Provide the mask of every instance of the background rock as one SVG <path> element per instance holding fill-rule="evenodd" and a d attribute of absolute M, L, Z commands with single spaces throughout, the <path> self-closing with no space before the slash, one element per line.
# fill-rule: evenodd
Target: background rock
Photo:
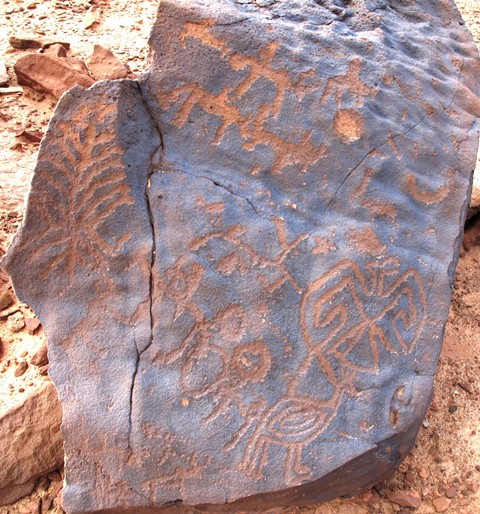
<path fill-rule="evenodd" d="M 0 59 L 0 87 L 3 87 L 8 85 L 9 79 L 4 61 L 1 61 Z"/>
<path fill-rule="evenodd" d="M 11 503 L 33 490 L 37 478 L 57 468 L 63 464 L 63 444 L 60 432 L 60 427 L 62 412 L 55 388 L 52 382 L 48 379 L 36 391 L 31 393 L 21 404 L 6 411 L 0 418 L 0 450 L 2 465 L 0 469 L 0 506 Z"/>
<path fill-rule="evenodd" d="M 10 44 L 13 48 L 22 49 L 34 49 L 47 48 L 53 45 L 58 44 L 62 45 L 64 48 L 68 49 L 71 43 L 59 41 L 57 39 L 44 37 L 36 35 L 31 36 L 27 35 L 23 35 L 21 36 L 11 36 L 9 39 Z"/>
<path fill-rule="evenodd" d="M 39 91 L 49 93 L 58 98 L 64 93 L 76 85 L 89 88 L 95 81 L 86 73 L 78 69 L 81 65 L 79 63 L 73 64 L 66 59 L 58 58 L 52 56 L 41 54 L 28 54 L 18 59 L 14 67 L 19 85 L 25 85 Z"/>
<path fill-rule="evenodd" d="M 85 60 L 88 69 L 92 76 L 98 80 L 111 79 L 116 79 L 125 78 L 128 72 L 127 68 L 122 63 L 119 59 L 117 59 L 111 51 L 99 45 L 95 45 L 94 48 L 93 54 Z"/>

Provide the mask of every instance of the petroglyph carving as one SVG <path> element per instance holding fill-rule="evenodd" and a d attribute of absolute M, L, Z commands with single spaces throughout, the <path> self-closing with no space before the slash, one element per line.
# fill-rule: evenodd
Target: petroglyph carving
<path fill-rule="evenodd" d="M 63 95 L 41 147 L 24 224 L 3 262 L 19 295 L 35 310 L 48 334 L 52 373 L 64 408 L 66 471 L 63 498 L 66 512 L 88 513 L 186 510 L 247 512 L 327 500 L 339 495 L 351 495 L 385 479 L 411 448 L 431 397 L 433 378 L 450 301 L 450 287 L 459 250 L 470 175 L 476 158 L 478 101 L 474 98 L 480 69 L 476 51 L 451 0 L 396 2 L 394 10 L 381 1 L 296 0 L 238 2 L 231 0 L 170 0 L 161 2 L 150 42 L 150 68 L 136 80 L 103 81 L 86 90 L 78 88 Z"/>
<path fill-rule="evenodd" d="M 303 338 L 307 348 L 307 355 L 290 381 L 287 394 L 269 408 L 262 402 L 253 405 L 245 417 L 245 422 L 224 449 L 229 451 L 236 447 L 244 436 L 248 439 L 239 468 L 256 478 L 261 478 L 263 469 L 269 462 L 268 452 L 271 445 L 279 445 L 285 447 L 287 451 L 284 467 L 286 484 L 295 485 L 310 478 L 311 470 L 302 463 L 302 450 L 325 430 L 337 414 L 343 398 L 354 390 L 355 373 L 375 373 L 380 370 L 381 348 L 392 354 L 409 353 L 413 350 L 422 330 L 425 295 L 420 275 L 416 270 L 411 269 L 399 274 L 398 259 L 391 258 L 381 261 L 373 261 L 367 264 L 364 270 L 357 264 L 351 261 L 344 261 L 309 286 L 300 303 L 300 322 Z M 313 361 L 318 362 L 332 389 L 330 398 L 323 400 L 298 393 L 300 377 L 304 376 Z M 362 357 L 355 353 L 357 345 L 364 345 L 366 340 L 370 347 L 369 352 L 362 351 Z M 372 297 L 378 300 L 372 311 Z M 367 361 L 363 361 L 365 353 L 371 358 Z"/>
<path fill-rule="evenodd" d="M 58 137 L 42 152 L 35 178 L 42 184 L 38 193 L 43 199 L 36 204 L 36 216 L 47 221 L 48 230 L 38 232 L 29 243 L 36 247 L 35 259 L 44 258 L 44 270 L 39 278 L 44 279 L 54 270 L 63 269 L 69 282 L 80 265 L 106 275 L 110 256 L 121 250 L 132 234 L 127 231 L 119 238 L 110 242 L 106 223 L 122 206 L 133 204 L 130 189 L 126 182 L 122 157 L 123 152 L 116 142 L 116 133 L 111 123 L 105 131 L 98 128 L 111 115 L 116 106 L 110 104 L 92 112 L 87 106 L 80 107 L 69 123 L 59 121 L 54 129 L 58 131 Z"/>
<path fill-rule="evenodd" d="M 263 256 L 242 238 L 248 228 L 240 225 L 230 227 L 225 231 L 209 233 L 193 242 L 190 248 L 194 251 L 206 246 L 212 240 L 219 239 L 231 243 L 232 251 L 218 261 L 217 272 L 228 275 L 235 271 L 243 275 L 254 270 L 259 270 L 259 279 L 265 287 L 266 293 L 273 293 L 288 281 L 299 293 L 301 289 L 286 267 L 284 263 L 289 254 L 295 250 L 301 242 L 308 238 L 308 234 L 301 234 L 292 241 L 288 242 L 284 221 L 277 216 L 273 221 L 279 248 L 278 254 L 272 258 Z M 273 280 L 268 278 L 273 274 L 279 276 Z"/>
<path fill-rule="evenodd" d="M 399 261 L 395 258 L 370 261 L 363 271 L 357 263 L 347 260 L 341 262 L 332 270 L 312 283 L 302 298 L 300 309 L 300 321 L 302 333 L 308 348 L 319 360 L 329 380 L 334 384 L 339 384 L 339 378 L 336 374 L 333 361 L 357 371 L 373 373 L 379 372 L 381 348 L 393 354 L 408 353 L 412 351 L 423 329 L 423 313 L 426 302 L 426 296 L 419 272 L 410 268 L 399 275 Z M 363 349 L 361 361 L 356 353 L 357 346 L 368 344 L 368 352 Z"/>
<path fill-rule="evenodd" d="M 243 437 L 247 436 L 247 442 L 238 468 L 253 478 L 260 479 L 264 476 L 262 471 L 269 461 L 268 453 L 271 446 L 276 445 L 285 448 L 287 453 L 283 470 L 285 483 L 291 486 L 296 485 L 311 478 L 312 472 L 310 468 L 302 463 L 302 451 L 306 446 L 319 437 L 336 415 L 342 400 L 343 394 L 342 389 L 337 388 L 329 399 L 325 401 L 315 398 L 291 393 L 283 397 L 270 407 L 265 407 L 264 402 L 259 402 L 252 404 L 245 417 L 245 422 L 235 434 L 233 438 L 225 447 L 225 451 L 230 451 L 237 447 Z"/>
<path fill-rule="evenodd" d="M 194 39 L 202 44 L 218 51 L 234 71 L 245 71 L 249 74 L 237 85 L 226 88 L 216 95 L 196 84 L 188 84 L 175 88 L 162 99 L 164 108 L 169 109 L 174 105 L 179 106 L 171 123 L 180 128 L 186 124 L 194 106 L 198 105 L 208 114 L 216 116 L 220 121 L 212 142 L 215 146 L 220 144 L 230 126 L 238 127 L 244 142 L 244 150 L 252 150 L 261 145 L 268 145 L 276 155 L 272 167 L 273 173 L 280 173 L 286 165 L 300 165 L 305 172 L 311 164 L 315 164 L 326 155 L 324 144 L 315 144 L 312 140 L 312 131 L 304 130 L 299 140 L 292 141 L 268 128 L 268 123 L 271 119 L 276 120 L 280 116 L 287 92 L 295 95 L 297 102 L 301 102 L 305 95 L 318 89 L 318 84 L 311 80 L 314 74 L 312 70 L 301 73 L 299 78 L 295 83 L 288 72 L 280 67 L 274 66 L 274 56 L 279 47 L 279 42 L 272 42 L 259 52 L 259 58 L 236 54 L 226 40 L 215 36 L 210 29 L 214 23 L 210 20 L 205 20 L 201 23 L 186 23 L 181 36 L 182 46 L 186 48 L 190 39 Z M 269 80 L 276 90 L 273 102 L 265 101 L 259 106 L 255 115 L 243 113 L 239 104 L 259 79 Z M 250 171 L 254 174 L 258 171 L 255 165 Z"/>
<path fill-rule="evenodd" d="M 187 480 L 194 478 L 200 479 L 212 459 L 208 456 L 202 458 L 195 452 L 188 454 L 180 454 L 175 449 L 179 444 L 188 445 L 188 439 L 178 437 L 175 434 L 163 431 L 159 431 L 154 427 L 147 427 L 162 447 L 161 453 L 156 460 L 156 464 L 160 469 L 169 471 L 160 474 L 154 479 L 144 481 L 140 485 L 141 490 L 154 502 L 158 488 L 174 489 L 178 495 L 185 495 L 185 484 Z"/>
<path fill-rule="evenodd" d="M 440 202 L 444 200 L 448 194 L 450 190 L 450 186 L 444 185 L 440 186 L 437 191 L 429 191 L 420 189 L 418 186 L 417 180 L 415 176 L 411 174 L 407 174 L 405 179 L 405 183 L 407 190 L 412 196 L 416 200 L 422 202 L 426 204 L 436 203 Z"/>

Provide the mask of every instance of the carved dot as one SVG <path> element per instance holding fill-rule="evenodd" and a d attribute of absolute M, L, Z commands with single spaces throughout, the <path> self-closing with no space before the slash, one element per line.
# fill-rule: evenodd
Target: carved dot
<path fill-rule="evenodd" d="M 364 123 L 363 118 L 356 110 L 340 109 L 335 116 L 334 121 L 334 129 L 343 141 L 347 143 L 357 141 L 361 136 L 364 130 Z"/>

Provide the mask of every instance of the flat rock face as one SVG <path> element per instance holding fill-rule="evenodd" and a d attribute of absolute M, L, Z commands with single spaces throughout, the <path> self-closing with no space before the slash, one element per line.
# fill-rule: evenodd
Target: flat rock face
<path fill-rule="evenodd" d="M 450 300 L 450 285 L 458 256 L 478 137 L 480 71 L 477 52 L 452 2 L 358 0 L 350 3 L 327 1 L 240 2 L 179 0 L 162 2 L 151 39 L 151 69 L 138 81 L 102 82 L 85 91 L 76 88 L 63 97 L 42 145 L 25 222 L 4 264 L 12 275 L 17 293 L 35 309 L 49 337 L 51 370 L 63 405 L 66 464 L 64 503 L 67 512 L 176 510 L 196 504 L 200 510 L 265 509 L 275 505 L 300 504 L 354 493 L 383 479 L 410 449 L 428 404 Z"/>

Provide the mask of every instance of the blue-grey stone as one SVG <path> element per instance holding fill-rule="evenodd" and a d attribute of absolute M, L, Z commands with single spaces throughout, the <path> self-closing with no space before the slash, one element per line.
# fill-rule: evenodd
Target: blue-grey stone
<path fill-rule="evenodd" d="M 76 88 L 62 98 L 41 147 L 24 224 L 4 262 L 20 297 L 35 309 L 49 338 L 51 370 L 63 407 L 66 462 L 64 505 L 68 513 L 255 510 L 285 505 L 301 505 L 355 493 L 386 478 L 410 450 L 432 394 L 433 375 L 441 347 L 477 151 L 480 74 L 478 53 L 452 0 L 269 0 L 171 0 L 162 2 L 151 37 L 151 66 L 137 81 L 102 82 L 85 91 Z"/>

